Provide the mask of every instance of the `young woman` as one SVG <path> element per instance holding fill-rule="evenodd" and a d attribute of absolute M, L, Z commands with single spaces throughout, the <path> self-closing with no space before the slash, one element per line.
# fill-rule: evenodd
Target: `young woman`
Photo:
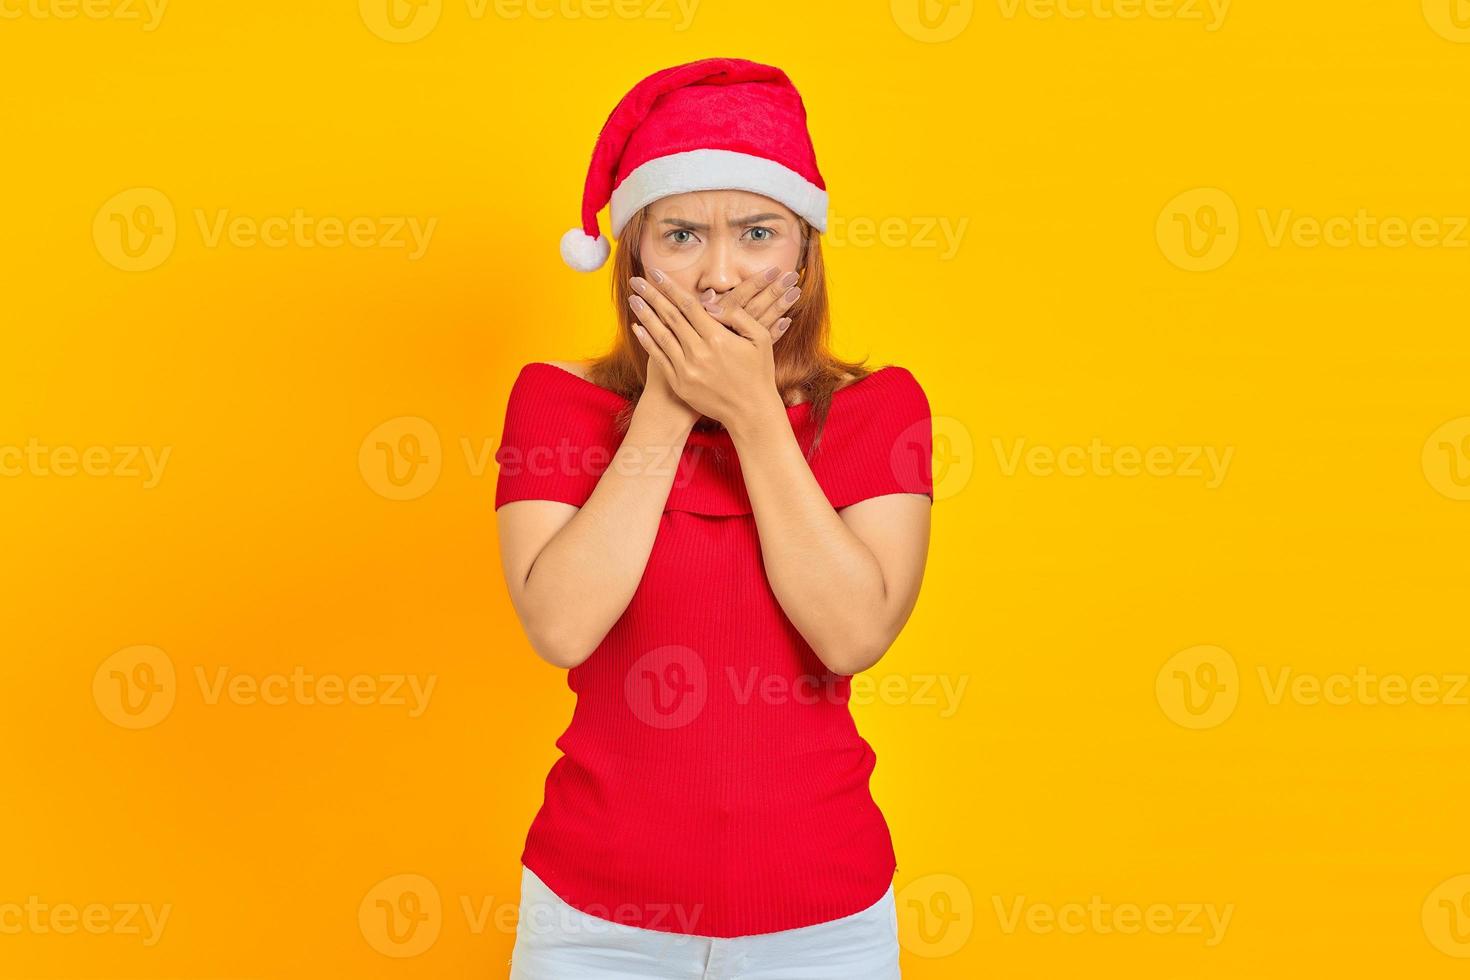
<path fill-rule="evenodd" d="M 512 962 L 512 980 L 739 977 L 743 980 L 889 980 L 899 976 L 893 842 L 867 785 L 876 760 L 848 712 L 850 677 L 881 659 L 915 606 L 927 552 L 932 495 L 930 418 L 926 396 L 912 374 L 897 365 L 871 370 L 827 352 L 827 288 L 820 246 L 827 201 L 797 92 L 779 69 L 734 59 L 712 59 L 662 70 L 630 90 L 602 127 L 583 197 L 583 225 L 563 238 L 563 257 L 583 272 L 599 268 L 611 250 L 598 232 L 597 213 L 608 201 L 618 246 L 613 279 L 619 325 L 610 353 L 589 363 L 536 362 L 523 366 L 511 390 L 500 447 L 496 501 L 502 563 L 514 607 L 537 654 L 567 672 L 578 701 L 522 853 L 521 915 Z"/>

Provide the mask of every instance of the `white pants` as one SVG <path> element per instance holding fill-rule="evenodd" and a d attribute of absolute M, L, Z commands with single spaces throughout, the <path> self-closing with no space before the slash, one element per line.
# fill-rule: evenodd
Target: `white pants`
<path fill-rule="evenodd" d="M 705 937 L 637 927 L 582 913 L 559 898 L 540 878 L 523 865 L 519 920 L 509 980 L 896 980 L 900 977 L 897 914 L 892 885 L 877 903 L 856 914 L 806 927 L 735 938 Z"/>

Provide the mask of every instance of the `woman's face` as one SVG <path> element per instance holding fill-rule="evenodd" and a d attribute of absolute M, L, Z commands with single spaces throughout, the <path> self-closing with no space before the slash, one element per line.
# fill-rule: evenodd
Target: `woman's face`
<path fill-rule="evenodd" d="M 639 256 L 645 272 L 655 267 L 669 275 L 674 282 L 695 295 L 713 288 L 717 297 L 775 264 L 783 272 L 795 270 L 803 249 L 800 221 L 792 211 L 772 199 L 747 191 L 715 190 L 684 193 L 663 198 L 648 205 L 639 244 Z"/>

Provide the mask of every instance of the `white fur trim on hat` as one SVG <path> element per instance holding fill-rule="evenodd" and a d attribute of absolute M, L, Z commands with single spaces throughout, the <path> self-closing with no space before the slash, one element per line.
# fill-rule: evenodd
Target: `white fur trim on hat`
<path fill-rule="evenodd" d="M 667 155 L 651 160 L 634 169 L 611 194 L 610 213 L 613 237 L 618 236 L 629 219 L 642 207 L 666 196 L 694 191 L 732 189 L 758 193 L 780 202 L 820 231 L 826 230 L 828 193 L 786 166 L 765 158 L 729 150 L 699 149 Z"/>
<path fill-rule="evenodd" d="M 581 227 L 568 230 L 563 236 L 560 243 L 560 252 L 565 263 L 575 270 L 583 272 L 593 272 L 604 264 L 610 253 L 610 244 L 604 236 L 590 237 Z"/>

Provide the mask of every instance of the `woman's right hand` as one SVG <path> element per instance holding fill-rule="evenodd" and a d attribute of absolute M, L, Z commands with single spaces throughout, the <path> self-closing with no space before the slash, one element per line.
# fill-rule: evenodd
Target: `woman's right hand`
<path fill-rule="evenodd" d="M 658 362 L 650 358 L 646 362 L 646 380 L 639 402 L 640 406 L 647 403 L 651 406 L 662 416 L 675 420 L 679 425 L 691 429 L 701 416 L 699 412 L 693 409 L 675 394 L 669 384 L 666 374 Z M 635 323 L 634 328 L 635 332 L 644 329 Z"/>
<path fill-rule="evenodd" d="M 741 308 L 769 329 L 773 343 L 783 335 L 791 323 L 791 318 L 785 316 L 800 296 L 801 290 L 795 286 L 797 273 L 789 271 L 784 274 L 777 266 L 750 277 L 722 296 L 717 296 L 711 288 L 698 297 L 705 302 L 715 301 L 728 306 Z M 645 398 L 661 412 L 667 412 L 681 423 L 691 427 L 702 416 L 674 393 L 662 368 L 655 359 L 649 358 L 646 363 L 647 378 L 640 405 Z M 632 326 L 636 334 L 643 329 L 635 318 Z"/>

